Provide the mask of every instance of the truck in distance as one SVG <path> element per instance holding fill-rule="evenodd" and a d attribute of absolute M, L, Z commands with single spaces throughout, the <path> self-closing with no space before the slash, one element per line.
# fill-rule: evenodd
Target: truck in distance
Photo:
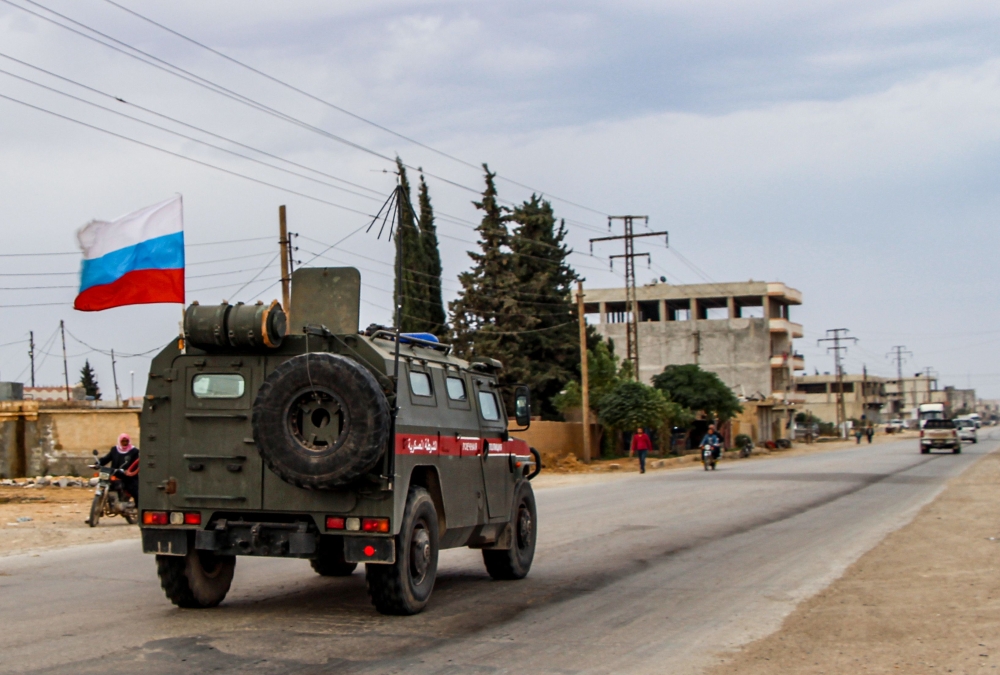
<path fill-rule="evenodd" d="M 346 576 L 364 562 L 368 592 L 377 611 L 388 614 L 415 614 L 426 606 L 435 582 L 439 549 L 464 546 L 481 550 L 487 573 L 496 580 L 526 577 L 534 559 L 538 515 L 530 481 L 540 470 L 539 454 L 511 435 L 497 376 L 503 365 L 489 357 L 463 361 L 431 336 L 409 335 L 376 326 L 359 333 L 360 274 L 353 268 L 308 268 L 294 271 L 289 315 L 278 304 L 191 306 L 185 312 L 184 340 L 172 343 L 153 359 L 141 419 L 143 487 L 139 503 L 143 551 L 156 556 L 157 571 L 167 598 L 181 607 L 202 608 L 219 605 L 230 588 L 238 555 L 307 559 L 319 575 Z M 512 395 L 517 423 L 525 429 L 531 421 L 528 388 L 519 386 Z"/>

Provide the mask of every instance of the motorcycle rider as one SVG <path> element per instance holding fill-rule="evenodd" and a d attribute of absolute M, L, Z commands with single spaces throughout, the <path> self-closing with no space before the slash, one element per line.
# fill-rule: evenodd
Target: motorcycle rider
<path fill-rule="evenodd" d="M 700 445 L 703 447 L 707 445 L 711 446 L 713 459 L 716 460 L 720 459 L 723 443 L 721 436 L 716 433 L 716 428 L 714 424 L 709 424 L 708 431 L 702 440 Z"/>
<path fill-rule="evenodd" d="M 127 433 L 123 433 L 119 436 L 117 445 L 112 447 L 108 453 L 97 461 L 102 466 L 110 465 L 110 467 L 119 478 L 125 491 L 132 497 L 136 504 L 138 503 L 138 495 L 139 483 L 138 479 L 139 463 L 139 448 L 132 445 L 130 437 Z"/>

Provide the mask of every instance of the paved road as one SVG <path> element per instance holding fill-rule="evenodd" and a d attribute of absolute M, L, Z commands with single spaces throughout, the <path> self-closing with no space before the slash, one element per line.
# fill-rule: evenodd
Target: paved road
<path fill-rule="evenodd" d="M 716 473 L 691 470 L 626 475 L 603 483 L 539 490 L 539 549 L 531 576 L 520 582 L 491 582 L 477 553 L 466 549 L 443 552 L 437 586 L 428 612 L 413 618 L 382 617 L 369 606 L 361 571 L 346 579 L 321 579 L 302 561 L 240 559 L 230 597 L 216 610 L 194 611 L 173 609 L 159 590 L 152 558 L 141 555 L 134 540 L 0 559 L 0 672 L 63 673 L 183 673 L 695 673 L 720 651 L 772 631 L 795 604 L 836 578 L 849 563 L 905 522 L 953 477 L 998 443 L 985 440 L 959 454 L 920 455 L 913 440 L 803 456 L 722 464 Z"/>

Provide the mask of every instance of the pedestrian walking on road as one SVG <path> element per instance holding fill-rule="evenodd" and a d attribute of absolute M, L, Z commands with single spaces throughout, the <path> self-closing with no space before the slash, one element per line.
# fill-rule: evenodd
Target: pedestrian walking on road
<path fill-rule="evenodd" d="M 865 434 L 867 438 L 868 443 L 871 445 L 874 433 L 874 427 L 870 421 L 865 430 Z"/>
<path fill-rule="evenodd" d="M 863 434 L 863 431 L 860 425 L 857 425 L 854 430 L 854 435 L 856 439 L 856 444 L 859 444 Z"/>
<path fill-rule="evenodd" d="M 648 453 L 652 448 L 652 443 L 650 437 L 645 433 L 643 428 L 638 428 L 632 437 L 630 449 L 630 455 L 634 455 L 638 457 L 640 466 L 640 473 L 645 473 L 645 464 Z"/>

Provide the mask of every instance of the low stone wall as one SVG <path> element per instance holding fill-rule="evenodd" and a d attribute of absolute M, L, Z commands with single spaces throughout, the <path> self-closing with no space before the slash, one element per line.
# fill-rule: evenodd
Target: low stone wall
<path fill-rule="evenodd" d="M 512 436 L 523 440 L 545 457 L 556 459 L 562 457 L 573 455 L 578 459 L 583 460 L 583 424 L 578 422 L 538 421 L 532 421 L 529 430 L 521 432 L 511 432 Z M 596 458 L 600 456 L 600 442 L 599 429 L 597 425 L 591 425 L 591 457 Z"/>
<path fill-rule="evenodd" d="M 40 408 L 38 401 L 0 401 L 0 478 L 46 475 L 89 475 L 90 469 L 86 466 L 93 461 L 92 451 L 96 449 L 102 455 L 115 444 L 120 433 L 128 433 L 135 439 L 139 438 L 139 409 L 104 409 L 77 407 Z"/>

